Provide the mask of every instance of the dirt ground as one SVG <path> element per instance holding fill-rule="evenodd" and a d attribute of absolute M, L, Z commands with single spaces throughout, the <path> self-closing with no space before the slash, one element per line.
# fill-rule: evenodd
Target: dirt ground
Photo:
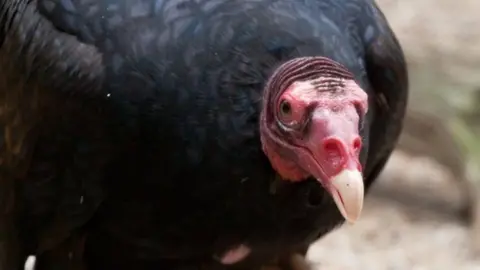
<path fill-rule="evenodd" d="M 459 2 L 455 0 L 376 0 L 393 28 L 403 47 L 410 64 L 427 66 L 442 70 L 444 74 L 457 82 L 480 85 L 480 45 L 480 17 L 477 13 L 480 9 L 480 0 L 463 0 Z"/>

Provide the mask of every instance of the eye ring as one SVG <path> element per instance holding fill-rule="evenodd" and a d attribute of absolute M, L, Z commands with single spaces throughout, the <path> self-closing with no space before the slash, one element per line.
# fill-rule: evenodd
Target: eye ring
<path fill-rule="evenodd" d="M 291 115 L 292 111 L 292 107 L 290 103 L 286 100 L 285 99 L 281 101 L 280 106 L 280 111 L 282 115 L 287 115 L 285 116 Z"/>

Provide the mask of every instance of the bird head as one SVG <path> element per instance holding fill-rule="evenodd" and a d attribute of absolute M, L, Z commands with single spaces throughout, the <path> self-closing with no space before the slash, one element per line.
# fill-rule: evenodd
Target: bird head
<path fill-rule="evenodd" d="M 311 177 L 315 178 L 333 198 L 340 212 L 348 222 L 353 222 L 357 220 L 363 207 L 364 187 L 362 172 L 362 167 L 359 157 L 362 146 L 362 139 L 360 135 L 360 127 L 367 112 L 368 106 L 368 96 L 355 81 L 353 75 L 342 65 L 330 59 L 322 57 L 306 57 L 291 60 L 280 66 L 269 79 L 264 92 L 264 101 L 261 115 L 260 130 L 263 149 L 269 159 L 272 166 L 283 179 L 291 181 L 301 181 Z"/>

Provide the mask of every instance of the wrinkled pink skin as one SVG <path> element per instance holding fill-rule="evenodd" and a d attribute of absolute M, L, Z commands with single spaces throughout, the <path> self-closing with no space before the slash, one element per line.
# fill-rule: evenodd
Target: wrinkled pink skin
<path fill-rule="evenodd" d="M 362 143 L 358 128 L 360 119 L 366 114 L 368 106 L 366 93 L 352 80 L 336 79 L 342 81 L 342 89 L 334 92 L 328 90 L 329 84 L 335 79 L 329 78 L 320 78 L 312 81 L 294 83 L 280 94 L 276 100 L 270 103 L 275 104 L 276 118 L 270 123 L 266 123 L 267 130 L 263 130 L 262 137 L 263 147 L 274 168 L 284 179 L 292 181 L 299 181 L 312 176 L 320 181 L 324 187 L 328 188 L 330 179 L 344 169 L 351 169 L 362 170 L 359 158 Z M 289 113 L 282 112 L 282 105 L 289 104 Z M 284 137 L 276 134 L 286 134 Z M 321 85 L 325 81 L 325 86 Z M 288 135 L 289 139 L 285 139 Z"/>

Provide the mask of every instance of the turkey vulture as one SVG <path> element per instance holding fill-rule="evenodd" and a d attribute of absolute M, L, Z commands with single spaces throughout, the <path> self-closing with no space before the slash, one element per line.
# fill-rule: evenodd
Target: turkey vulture
<path fill-rule="evenodd" d="M 106 269 L 243 269 L 278 262 L 294 253 L 302 251 L 311 243 L 347 220 L 353 223 L 360 215 L 364 194 L 381 171 L 395 145 L 402 128 L 408 89 L 407 70 L 402 50 L 384 16 L 372 0 L 0 0 L 0 68 L 1 178 L 0 195 L 1 269 L 18 269 L 29 254 L 37 255 L 37 269 Z"/>

